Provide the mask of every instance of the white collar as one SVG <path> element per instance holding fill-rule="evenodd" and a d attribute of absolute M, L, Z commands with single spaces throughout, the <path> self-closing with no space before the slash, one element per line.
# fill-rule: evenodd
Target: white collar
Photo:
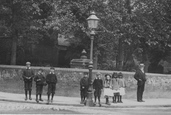
<path fill-rule="evenodd" d="M 27 68 L 26 66 L 26 69 L 31 69 L 31 67 Z"/>
<path fill-rule="evenodd" d="M 100 79 L 102 78 L 97 78 L 96 76 L 96 79 Z"/>

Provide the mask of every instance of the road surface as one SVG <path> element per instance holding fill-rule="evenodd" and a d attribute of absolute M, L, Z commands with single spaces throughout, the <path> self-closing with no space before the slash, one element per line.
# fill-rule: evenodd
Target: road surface
<path fill-rule="evenodd" d="M 150 107 L 145 107 L 127 108 L 117 108 L 99 107 L 86 107 L 82 106 L 78 107 L 72 106 L 65 106 L 57 105 L 49 104 L 51 105 L 32 103 L 24 103 L 14 102 L 0 101 L 0 114 L 103 114 L 121 115 L 171 115 L 171 107 L 154 107 L 156 108 Z"/>

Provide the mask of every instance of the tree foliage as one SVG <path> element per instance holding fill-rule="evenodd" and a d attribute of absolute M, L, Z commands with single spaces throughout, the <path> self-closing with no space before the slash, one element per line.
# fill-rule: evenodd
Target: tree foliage
<path fill-rule="evenodd" d="M 98 58 L 98 69 L 116 69 L 117 66 L 114 66 L 121 62 L 123 65 L 122 70 L 131 71 L 135 65 L 135 60 L 140 61 L 146 63 L 147 67 L 151 64 L 156 63 L 161 59 L 167 56 L 169 52 L 171 45 L 171 38 L 170 40 L 171 32 L 171 8 L 171 4 L 170 0 L 101 0 L 34 0 L 1 0 L 0 11 L 1 11 L 0 28 L 0 34 L 5 37 L 8 36 L 12 38 L 17 38 L 17 45 L 25 43 L 25 40 L 35 42 L 33 43 L 43 41 L 46 43 L 49 41 L 52 41 L 48 44 L 54 45 L 58 50 L 58 44 L 55 40 L 59 33 L 60 34 L 65 35 L 68 39 L 71 44 L 68 50 L 66 57 L 68 59 L 79 58 L 81 50 L 86 49 L 89 53 L 90 45 L 90 37 L 89 33 L 90 31 L 87 26 L 87 19 L 90 14 L 90 11 L 94 10 L 96 14 L 100 19 L 99 27 L 96 32 L 94 43 L 94 56 Z"/>

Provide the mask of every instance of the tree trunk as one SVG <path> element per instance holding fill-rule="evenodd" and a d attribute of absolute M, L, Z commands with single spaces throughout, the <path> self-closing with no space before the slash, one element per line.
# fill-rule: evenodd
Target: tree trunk
<path fill-rule="evenodd" d="M 17 47 L 17 39 L 15 35 L 14 36 L 12 39 L 12 43 L 11 52 L 11 59 L 10 64 L 12 65 L 16 65 L 16 61 Z"/>
<path fill-rule="evenodd" d="M 17 47 L 17 38 L 18 32 L 19 31 L 15 30 L 14 22 L 15 24 L 15 15 L 14 11 L 15 13 L 13 0 L 10 1 L 10 2 L 12 14 L 11 19 L 11 25 L 12 29 L 11 27 L 12 33 L 12 40 L 11 55 L 10 64 L 13 65 L 17 64 L 16 63 L 16 59 Z"/>
<path fill-rule="evenodd" d="M 118 69 L 120 72 L 123 68 L 124 54 L 124 49 L 122 39 L 121 37 L 119 40 L 119 48 L 118 61 Z"/>
<path fill-rule="evenodd" d="M 148 51 L 147 47 L 144 47 L 144 51 L 145 50 L 143 54 L 144 54 L 143 58 L 144 56 L 144 62 L 145 66 L 144 70 L 147 74 L 148 72 L 148 68 L 150 64 L 150 61 L 148 55 Z"/>
<path fill-rule="evenodd" d="M 118 70 L 121 71 L 123 70 L 124 54 L 124 50 L 123 37 L 128 37 L 127 34 L 119 38 L 119 48 L 118 61 Z M 130 14 L 131 14 L 130 0 L 126 0 L 125 7 L 127 9 L 127 13 Z M 127 19 L 126 20 L 126 16 L 123 16 L 122 20 L 122 24 L 125 24 Z M 121 6 L 122 4 L 122 2 L 120 1 Z M 122 29 L 121 32 L 122 34 Z"/>
<path fill-rule="evenodd" d="M 59 52 L 58 39 L 58 31 L 53 30 L 52 36 L 51 36 L 54 40 L 54 46 L 52 59 L 54 64 L 54 66 L 58 66 Z"/>

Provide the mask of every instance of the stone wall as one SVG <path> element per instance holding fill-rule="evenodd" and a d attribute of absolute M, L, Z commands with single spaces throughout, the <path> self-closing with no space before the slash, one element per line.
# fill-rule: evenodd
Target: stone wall
<path fill-rule="evenodd" d="M 68 96 L 79 96 L 79 82 L 81 78 L 84 75 L 81 73 L 86 72 L 88 72 L 89 71 L 85 69 L 81 69 L 61 68 L 55 68 L 55 73 L 56 73 L 58 78 L 57 91 L 59 95 Z M 167 74 L 152 74 L 148 73 L 147 76 L 147 80 L 145 88 L 144 97 L 147 98 L 171 98 L 171 75 Z M 14 80 L 20 82 L 22 82 L 22 69 L 26 68 L 23 66 L 14 66 L 4 65 L 0 65 L 0 82 L 2 82 L 8 80 Z M 135 73 L 133 72 L 122 72 L 126 81 L 126 92 L 127 94 L 123 97 L 126 98 L 136 98 L 136 93 L 137 83 L 133 76 L 134 76 Z M 112 74 L 114 72 L 112 71 L 107 71 L 97 70 L 93 70 L 93 80 L 96 72 L 101 72 L 103 76 L 103 80 L 104 79 L 104 75 L 108 73 L 108 74 Z M 36 73 L 39 68 L 42 68 L 44 71 L 45 76 L 49 71 L 49 67 L 32 67 Z M 117 72 L 119 71 L 114 71 Z"/>

